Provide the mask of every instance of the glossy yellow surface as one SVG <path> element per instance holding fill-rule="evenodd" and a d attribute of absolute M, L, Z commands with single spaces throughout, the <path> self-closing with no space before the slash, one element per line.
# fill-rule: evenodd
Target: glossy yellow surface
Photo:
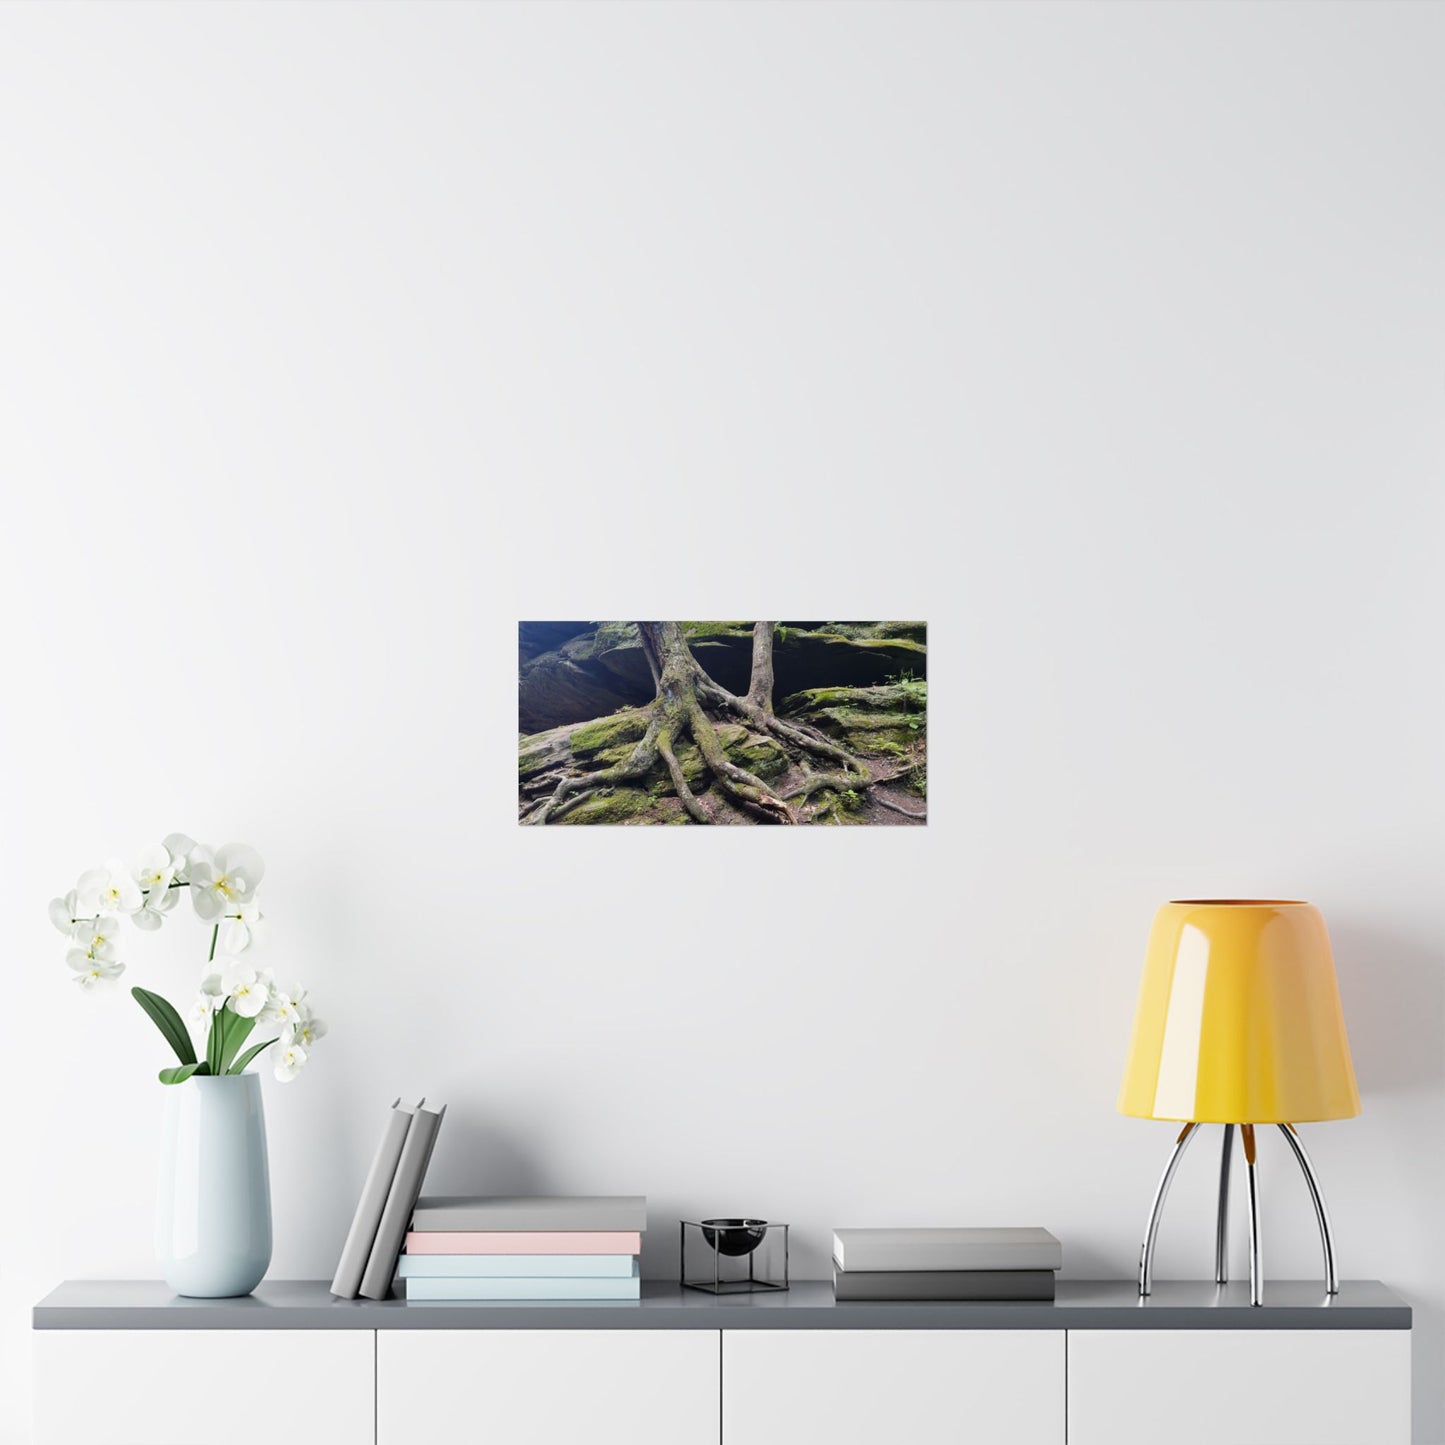
<path fill-rule="evenodd" d="M 1291 1123 L 1353 1117 L 1360 1107 L 1328 936 L 1321 913 L 1310 904 L 1290 901 L 1204 900 L 1171 902 L 1158 910 L 1150 936 L 1119 1108 L 1126 1115 L 1168 1120 L 1231 1123 Z"/>

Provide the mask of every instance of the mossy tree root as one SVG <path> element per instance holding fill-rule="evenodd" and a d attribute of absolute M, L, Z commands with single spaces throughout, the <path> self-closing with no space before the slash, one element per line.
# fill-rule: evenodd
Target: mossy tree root
<path fill-rule="evenodd" d="M 793 824 L 796 820 L 785 802 L 774 795 L 760 778 L 733 763 L 727 758 L 715 728 L 698 701 L 694 700 L 689 715 L 691 731 L 705 762 L 724 792 L 767 821 L 783 824 Z"/>
<path fill-rule="evenodd" d="M 660 708 L 654 703 L 646 732 L 628 757 L 611 766 L 582 774 L 562 778 L 551 795 L 521 821 L 529 825 L 544 825 L 604 788 L 639 780 L 648 774 L 659 758 L 658 739 L 663 726 L 663 716 Z"/>
<path fill-rule="evenodd" d="M 837 791 L 857 791 L 870 787 L 876 780 L 866 764 L 846 749 L 808 727 L 776 718 L 770 710 L 764 711 L 753 702 L 752 697 L 738 698 L 708 679 L 705 691 L 709 699 L 733 712 L 754 727 L 801 751 L 841 766 L 842 771 L 813 773 L 783 796 L 785 800 L 804 798 L 824 787 Z"/>
<path fill-rule="evenodd" d="M 706 824 L 711 821 L 687 782 L 672 746 L 671 730 L 664 725 L 658 735 L 658 751 L 667 768 L 674 791 L 691 817 L 698 823 Z"/>
<path fill-rule="evenodd" d="M 840 792 L 868 788 L 875 781 L 866 764 L 845 749 L 810 728 L 776 718 L 772 707 L 774 622 L 755 622 L 749 692 L 742 698 L 719 686 L 696 661 L 677 622 L 638 622 L 638 629 L 658 693 L 644 714 L 649 718 L 645 734 L 626 758 L 611 766 L 562 778 L 550 795 L 521 820 L 528 825 L 543 825 L 556 820 L 580 802 L 612 787 L 641 781 L 661 760 L 679 800 L 693 821 L 706 824 L 711 818 L 687 781 L 675 752 L 675 743 L 690 734 L 722 794 L 766 823 L 795 824 L 798 820 L 788 802 L 827 787 Z M 753 728 L 800 753 L 822 759 L 839 770 L 811 774 L 782 798 L 773 792 L 761 778 L 730 761 L 708 711 L 737 716 Z"/>

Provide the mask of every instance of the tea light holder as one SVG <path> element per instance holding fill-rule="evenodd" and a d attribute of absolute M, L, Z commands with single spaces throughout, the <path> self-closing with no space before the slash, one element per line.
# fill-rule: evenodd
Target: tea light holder
<path fill-rule="evenodd" d="M 788 1225 L 758 1219 L 734 1217 L 680 1222 L 680 1281 L 684 1287 L 719 1295 L 737 1293 L 788 1290 Z"/>

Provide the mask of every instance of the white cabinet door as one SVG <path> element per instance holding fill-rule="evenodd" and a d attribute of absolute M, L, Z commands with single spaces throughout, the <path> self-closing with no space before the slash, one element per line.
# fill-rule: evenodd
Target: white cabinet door
<path fill-rule="evenodd" d="M 1410 1331 L 1403 1330 L 1357 1331 L 1072 1331 L 1068 1334 L 1069 1445 L 1205 1445 L 1410 1445 Z"/>
<path fill-rule="evenodd" d="M 718 1445 L 719 1335 L 712 1330 L 425 1330 L 380 1330 L 377 1345 L 377 1445 Z"/>
<path fill-rule="evenodd" d="M 832 1445 L 1065 1445 L 1064 1335 L 1062 1331 L 892 1330 L 788 1330 L 725 1331 L 723 1355 L 723 1445 L 799 1445 L 809 1441 Z"/>
<path fill-rule="evenodd" d="M 36 1445 L 251 1445 L 278 1438 L 342 1445 L 373 1445 L 374 1334 L 371 1330 L 293 1331 L 267 1329 L 234 1331 L 78 1330 L 34 1330 Z"/>

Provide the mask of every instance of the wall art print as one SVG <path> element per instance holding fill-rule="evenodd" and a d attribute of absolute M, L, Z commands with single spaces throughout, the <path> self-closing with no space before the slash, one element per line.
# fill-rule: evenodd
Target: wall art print
<path fill-rule="evenodd" d="M 524 621 L 519 623 L 519 823 L 524 824 L 921 826 L 927 815 L 927 631 L 924 622 L 715 621 Z"/>

